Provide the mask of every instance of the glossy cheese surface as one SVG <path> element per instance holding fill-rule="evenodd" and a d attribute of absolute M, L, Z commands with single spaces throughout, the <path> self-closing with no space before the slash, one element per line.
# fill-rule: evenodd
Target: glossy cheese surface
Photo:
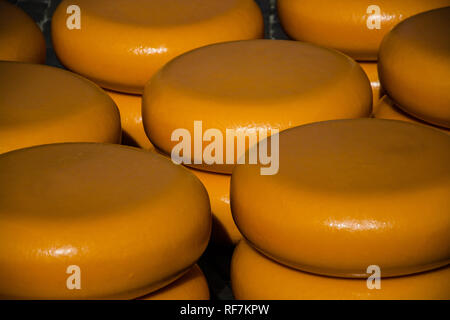
<path fill-rule="evenodd" d="M 382 96 L 383 95 L 383 91 L 380 85 L 377 68 L 377 63 L 375 62 L 360 62 L 359 64 L 362 68 L 366 74 L 370 82 L 372 90 L 373 102 L 373 106 L 372 111 L 373 113 L 373 108 L 375 107 Z"/>
<path fill-rule="evenodd" d="M 365 0 L 343 0 L 339 1 L 331 0 L 278 0 L 278 13 L 282 24 L 286 32 L 294 39 L 314 43 L 339 50 L 358 60 L 367 61 L 377 61 L 377 55 L 380 44 L 384 36 L 397 24 L 408 17 L 425 11 L 450 5 L 450 0 L 375 0 L 371 1 Z"/>
<path fill-rule="evenodd" d="M 374 114 L 374 117 L 380 119 L 384 119 L 399 120 L 419 124 L 427 126 L 450 134 L 450 130 L 442 127 L 434 126 L 415 118 L 407 114 L 397 107 L 393 101 L 388 96 L 384 96 L 379 102 L 377 106 L 375 107 L 376 111 Z"/>
<path fill-rule="evenodd" d="M 63 142 L 101 142 L 116 143 L 120 142 L 121 133 L 119 112 L 114 102 L 103 90 L 93 83 L 79 76 L 64 70 L 47 66 L 13 62 L 0 62 L 0 153 L 36 145 Z"/>
<path fill-rule="evenodd" d="M 152 152 L 118 145 L 89 143 L 68 143 L 41 146 L 14 151 L 0 156 L 0 297 L 15 299 L 128 299 L 142 296 L 167 285 L 191 267 L 203 252 L 209 240 L 211 220 L 207 193 L 196 177 L 187 170 Z M 81 271 L 81 290 L 68 290 L 66 281 L 70 275 L 65 272 L 69 266 L 78 266 Z"/>
<path fill-rule="evenodd" d="M 186 274 L 167 286 L 153 293 L 140 298 L 138 300 L 209 300 L 209 290 L 207 281 L 202 271 L 198 265 L 194 265 Z"/>
<path fill-rule="evenodd" d="M 236 247 L 233 257 L 231 267 L 231 279 L 234 298 L 241 300 L 384 300 L 438 300 L 450 300 L 450 267 L 446 267 L 432 271 L 408 276 L 392 278 L 383 278 L 383 273 L 381 273 L 380 289 L 368 289 L 366 279 L 347 279 L 319 276 L 292 269 L 279 264 L 261 254 L 243 241 Z"/>
<path fill-rule="evenodd" d="M 379 61 L 379 73 L 381 82 L 388 95 L 407 113 L 427 122 L 444 127 L 450 128 L 450 43 L 449 39 L 450 27 L 450 6 L 420 14 L 405 20 L 391 31 L 385 38 L 380 48 Z"/>
<path fill-rule="evenodd" d="M 122 131 L 122 144 L 138 147 L 148 150 L 153 150 L 154 148 L 147 136 L 143 128 L 141 111 L 142 107 L 142 97 L 138 95 L 124 94 L 108 90 L 106 91 L 116 104 L 120 112 Z"/>
<path fill-rule="evenodd" d="M 25 62 L 32 63 L 44 63 L 46 55 L 46 45 L 44 37 L 37 24 L 23 11 L 18 7 L 9 3 L 4 0 L 0 0 L 0 60 Z"/>
<path fill-rule="evenodd" d="M 213 221 L 212 240 L 219 244 L 225 245 L 236 244 L 242 237 L 234 222 L 231 212 L 230 203 L 230 184 L 231 176 L 229 175 L 213 173 L 192 169 L 191 172 L 195 174 L 203 184 L 208 192 L 211 205 L 211 210 L 213 217 Z"/>
<path fill-rule="evenodd" d="M 144 127 L 152 143 L 166 154 L 171 154 L 172 149 L 180 142 L 171 140 L 174 131 L 181 128 L 187 130 L 193 140 L 195 121 L 200 121 L 204 133 L 209 129 L 217 129 L 223 137 L 223 164 L 207 164 L 203 161 L 200 167 L 206 171 L 231 173 L 233 165 L 226 158 L 226 141 L 227 130 L 234 130 L 244 135 L 265 128 L 269 136 L 272 129 L 284 130 L 294 126 L 323 120 L 366 117 L 371 114 L 372 95 L 369 81 L 361 68 L 355 61 L 336 51 L 301 42 L 277 40 L 253 40 L 217 44 L 197 49 L 174 59 L 158 72 L 145 88 L 142 112 Z M 195 158 L 194 143 L 191 143 L 192 150 L 190 159 L 192 163 L 201 159 Z M 210 143 L 205 141 L 202 146 L 203 152 Z"/>
<path fill-rule="evenodd" d="M 158 69 L 171 59 L 187 51 L 212 43 L 259 38 L 263 37 L 263 26 L 262 15 L 256 3 L 251 0 L 116 0 L 64 0 L 57 9 L 52 20 L 52 33 L 55 50 L 60 60 L 66 67 L 91 79 L 103 87 L 129 93 L 141 93 L 145 84 Z M 70 5 L 76 5 L 80 8 L 81 18 L 80 29 L 67 29 L 66 22 L 70 15 L 65 12 Z"/>
<path fill-rule="evenodd" d="M 276 260 L 300 270 L 320 274 L 344 277 L 365 277 L 368 265 L 379 265 L 384 276 L 395 276 L 419 272 L 448 264 L 450 260 L 450 147 L 450 136 L 433 129 L 400 121 L 372 119 L 354 119 L 322 122 L 293 128 L 280 134 L 279 155 L 279 172 L 275 175 L 260 175 L 259 165 L 238 165 L 233 172 L 230 193 L 233 217 L 242 234 L 255 246 Z"/>

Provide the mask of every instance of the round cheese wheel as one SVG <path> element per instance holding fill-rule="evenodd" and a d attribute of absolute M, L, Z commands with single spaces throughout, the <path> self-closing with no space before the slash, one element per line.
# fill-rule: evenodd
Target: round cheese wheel
<path fill-rule="evenodd" d="M 450 196 L 450 136 L 425 127 L 400 121 L 372 119 L 354 119 L 322 122 L 298 127 L 282 132 L 279 137 L 279 172 L 274 175 L 261 175 L 260 165 L 238 165 L 233 172 L 230 194 L 233 217 L 241 233 L 253 244 L 269 256 L 286 265 L 308 272 L 341 277 L 366 277 L 366 270 L 369 265 L 379 265 L 384 276 L 395 276 L 424 271 L 450 263 Z"/>
<path fill-rule="evenodd" d="M 212 239 L 216 244 L 229 245 L 235 245 L 242 237 L 234 222 L 231 212 L 230 203 L 230 184 L 231 176 L 229 175 L 219 174 L 203 171 L 191 169 L 191 172 L 195 174 L 204 185 L 209 195 L 213 220 Z"/>
<path fill-rule="evenodd" d="M 143 128 L 141 111 L 142 107 L 142 97 L 137 95 L 125 94 L 107 90 L 109 91 L 106 91 L 116 104 L 120 112 L 121 123 L 122 127 L 122 144 L 138 147 L 148 150 L 153 150 L 154 148 L 147 136 Z"/>
<path fill-rule="evenodd" d="M 207 281 L 202 271 L 198 265 L 194 265 L 186 274 L 167 286 L 153 293 L 140 298 L 137 300 L 209 300 L 210 297 L 208 285 Z"/>
<path fill-rule="evenodd" d="M 373 106 L 376 106 L 378 102 L 382 95 L 382 90 L 380 86 L 380 83 L 378 75 L 377 67 L 377 63 L 373 62 L 359 62 L 360 65 L 366 74 L 370 82 L 372 90 L 373 102 Z"/>
<path fill-rule="evenodd" d="M 450 4 L 449 0 L 365 0 L 342 0 L 338 1 L 332 0 L 278 0 L 278 12 L 282 25 L 287 33 L 294 39 L 314 43 L 339 50 L 358 60 L 369 61 L 377 60 L 378 49 L 383 38 L 394 26 L 407 17 L 429 10 L 446 6 Z"/>
<path fill-rule="evenodd" d="M 194 265 L 208 244 L 210 233 L 211 218 L 207 193 L 198 179 L 184 168 L 153 152 L 118 145 L 90 143 L 64 143 L 23 149 L 0 155 L 0 204 L 0 297 L 10 299 L 129 299 L 139 297 L 161 288 L 174 280 Z M 77 290 L 77 274 L 80 280 Z"/>
<path fill-rule="evenodd" d="M 141 93 L 145 84 L 158 69 L 171 59 L 187 51 L 212 43 L 259 38 L 263 37 L 263 26 L 262 15 L 256 3 L 251 0 L 116 0 L 63 0 L 57 9 L 52 19 L 52 36 L 55 50 L 60 60 L 66 67 L 91 79 L 106 88 L 129 93 Z M 78 30 L 76 22 L 81 22 Z M 79 15 L 79 21 L 75 19 Z"/>
<path fill-rule="evenodd" d="M 231 280 L 234 297 L 240 300 L 392 300 L 435 300 L 439 299 L 446 300 L 450 299 L 450 267 L 446 267 L 432 271 L 415 275 L 391 278 L 383 278 L 382 270 L 379 289 L 369 289 L 367 279 L 346 279 L 320 276 L 292 269 L 279 264 L 261 254 L 244 241 L 241 241 L 235 250 L 231 265 Z M 375 284 L 373 280 L 369 280 L 371 287 Z"/>
<path fill-rule="evenodd" d="M 25 62 L 34 63 L 44 63 L 46 55 L 46 45 L 44 37 L 41 31 L 37 25 L 26 13 L 16 6 L 11 4 L 4 0 L 0 0 L 0 60 Z"/>
<path fill-rule="evenodd" d="M 437 125 L 450 128 L 450 43 L 449 39 L 450 27 L 450 6 L 420 14 L 403 21 L 386 36 L 380 48 L 379 61 L 379 74 L 382 85 L 388 94 L 405 112 L 425 121 Z"/>
<path fill-rule="evenodd" d="M 47 66 L 14 62 L 0 62 L 0 153 L 36 145 L 61 142 L 101 142 L 116 143 L 120 142 L 121 133 L 119 112 L 112 99 L 106 95 L 103 90 L 91 82 L 79 76 L 61 69 Z"/>
<path fill-rule="evenodd" d="M 176 58 L 162 68 L 144 88 L 142 118 L 147 135 L 155 146 L 167 154 L 171 155 L 173 148 L 185 141 L 190 148 L 190 156 L 182 155 L 185 165 L 189 162 L 206 171 L 230 173 L 237 160 L 246 150 L 240 151 L 236 138 L 228 149 L 226 143 L 227 130 L 229 133 L 231 130 L 243 137 L 257 134 L 263 128 L 269 136 L 274 129 L 281 131 L 294 126 L 324 120 L 354 118 L 369 116 L 371 112 L 372 95 L 369 81 L 360 66 L 353 60 L 334 50 L 326 49 L 306 43 L 282 40 L 250 40 L 250 41 L 227 42 L 197 49 Z M 212 149 L 213 141 L 206 141 L 208 138 L 215 141 L 216 149 L 222 149 L 223 156 L 217 151 L 217 159 L 210 159 L 208 153 L 203 157 L 205 153 Z M 191 137 L 180 142 L 172 136 L 180 132 Z M 196 134 L 194 130 L 198 127 L 197 133 L 201 131 L 206 134 Z M 215 134 L 219 137 L 215 140 L 212 135 Z M 249 139 L 247 146 L 253 142 Z M 209 131 L 211 138 L 206 135 Z M 197 152 L 194 148 L 198 144 Z"/>
<path fill-rule="evenodd" d="M 388 96 L 384 96 L 379 102 L 375 109 L 374 118 L 384 119 L 399 120 L 424 125 L 450 134 L 450 130 L 445 128 L 430 125 L 420 120 L 408 115 L 395 105 L 395 103 Z"/>

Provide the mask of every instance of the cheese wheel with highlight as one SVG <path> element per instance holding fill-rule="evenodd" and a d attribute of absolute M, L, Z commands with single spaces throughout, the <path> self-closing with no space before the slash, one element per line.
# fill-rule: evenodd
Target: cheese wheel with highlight
<path fill-rule="evenodd" d="M 44 37 L 41 31 L 35 22 L 23 11 L 18 7 L 9 3 L 4 0 L 0 0 L 0 60 L 34 63 L 44 63 L 46 56 L 46 45 Z"/>
<path fill-rule="evenodd" d="M 362 68 L 366 74 L 370 82 L 372 90 L 373 102 L 373 106 L 372 111 L 373 113 L 373 109 L 377 104 L 382 95 L 382 88 L 380 87 L 380 83 L 378 75 L 377 66 L 378 65 L 374 62 L 360 62 L 359 64 Z"/>
<path fill-rule="evenodd" d="M 380 289 L 368 289 L 367 279 L 350 279 L 326 277 L 303 272 L 286 267 L 277 263 L 261 254 L 244 241 L 241 241 L 235 250 L 231 265 L 231 280 L 234 297 L 240 300 L 446 300 L 450 299 L 450 267 L 446 267 L 432 271 L 415 275 L 392 278 L 384 278 L 381 271 Z M 372 279 L 371 285 L 376 285 Z"/>
<path fill-rule="evenodd" d="M 0 261 L 0 299 L 133 299 L 152 292 L 171 283 L 193 266 L 206 248 L 210 235 L 211 218 L 207 193 L 198 179 L 184 168 L 153 152 L 118 145 L 90 143 L 68 143 L 41 146 L 18 150 L 0 155 Z M 73 289 L 78 282 L 80 289 Z"/>
<path fill-rule="evenodd" d="M 148 150 L 153 150 L 154 148 L 147 136 L 143 128 L 141 111 L 142 107 L 142 97 L 137 95 L 125 94 L 112 91 L 106 91 L 116 104 L 120 112 L 122 131 L 122 144 L 138 147 Z"/>
<path fill-rule="evenodd" d="M 261 165 L 239 165 L 233 170 L 230 195 L 233 217 L 240 231 L 254 246 L 282 264 L 307 272 L 340 277 L 368 277 L 366 270 L 369 265 L 379 265 L 384 277 L 398 276 L 425 271 L 445 265 L 450 262 L 450 144 L 450 135 L 418 125 L 400 121 L 373 119 L 355 119 L 322 122 L 298 127 L 279 133 L 279 169 L 276 175 L 261 175 Z"/>
<path fill-rule="evenodd" d="M 263 36 L 263 23 L 261 11 L 254 0 L 117 0 L 64 0 L 58 7 L 52 19 L 52 36 L 55 50 L 61 62 L 68 68 L 98 83 L 103 87 L 121 92 L 141 94 L 145 84 L 158 69 L 175 57 L 187 51 L 213 43 L 260 38 Z M 67 28 L 67 20 L 76 27 L 76 15 L 79 10 L 79 28 Z M 71 9 L 71 14 L 67 14 L 67 9 Z"/>
<path fill-rule="evenodd" d="M 381 83 L 386 92 L 398 105 L 405 112 L 424 121 L 443 127 L 450 128 L 450 45 L 449 37 L 450 31 L 450 7 L 429 11 L 410 18 L 397 25 L 385 38 L 380 48 L 379 61 L 379 74 Z"/>
<path fill-rule="evenodd" d="M 64 70 L 47 66 L 13 62 L 0 62 L 0 153 L 36 145 L 63 142 L 98 142 L 119 143 L 121 136 L 120 117 L 118 109 L 113 101 L 103 90 L 93 83 L 79 76 Z"/>
<path fill-rule="evenodd" d="M 213 219 L 212 240 L 219 244 L 225 245 L 236 244 L 242 237 L 234 222 L 231 212 L 230 203 L 230 184 L 231 176 L 229 175 L 212 173 L 198 170 L 191 169 L 191 172 L 195 174 L 204 185 L 209 195 Z"/>
<path fill-rule="evenodd" d="M 445 128 L 434 126 L 413 117 L 407 114 L 397 107 L 393 101 L 388 96 L 384 96 L 379 102 L 376 108 L 376 112 L 374 113 L 374 117 L 380 119 L 384 119 L 399 120 L 424 125 L 441 131 L 450 134 L 450 130 Z"/>
<path fill-rule="evenodd" d="M 207 281 L 202 271 L 198 265 L 195 265 L 185 274 L 174 282 L 163 288 L 162 288 L 155 292 L 146 296 L 140 298 L 137 300 L 209 300 L 209 290 Z"/>
<path fill-rule="evenodd" d="M 345 53 L 357 60 L 368 61 L 373 61 L 377 60 L 378 49 L 383 38 L 394 26 L 406 18 L 425 11 L 450 5 L 450 0 L 342 0 L 338 1 L 332 0 L 278 0 L 278 12 L 282 26 L 289 35 L 294 39 L 313 43 L 336 49 Z"/>
<path fill-rule="evenodd" d="M 303 124 L 324 120 L 366 117 L 371 114 L 372 96 L 370 84 L 363 70 L 355 61 L 336 51 L 301 42 L 277 40 L 251 40 L 217 44 L 197 49 L 176 58 L 161 69 L 145 87 L 142 115 L 145 130 L 152 143 L 166 154 L 171 155 L 173 151 L 186 163 L 210 172 L 231 173 L 233 166 L 245 151 L 238 147 L 238 140 L 252 135 L 256 139 L 262 128 L 268 136 L 276 129 L 280 131 Z M 246 146 L 252 145 L 254 139 L 248 139 Z M 227 146 L 227 134 L 231 143 Z M 180 153 L 180 145 L 186 145 Z M 191 151 L 189 156 L 186 151 Z"/>

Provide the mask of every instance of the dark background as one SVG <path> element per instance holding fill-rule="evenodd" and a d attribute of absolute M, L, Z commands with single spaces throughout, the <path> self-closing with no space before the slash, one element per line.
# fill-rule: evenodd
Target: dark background
<path fill-rule="evenodd" d="M 20 7 L 34 19 L 41 29 L 44 32 L 47 44 L 47 59 L 46 64 L 56 66 L 62 67 L 57 58 L 53 50 L 50 36 L 51 20 L 53 13 L 58 5 L 63 0 L 6 0 L 9 2 L 15 4 Z M 279 22 L 276 10 L 276 0 L 254 0 L 260 7 L 264 15 L 265 33 L 265 38 L 276 39 L 288 39 Z"/>
<path fill-rule="evenodd" d="M 211 299 L 229 300 L 233 298 L 229 278 L 230 262 L 233 248 L 221 248 L 211 245 L 200 260 L 199 264 L 207 277 L 211 293 Z M 62 0 L 6 0 L 20 7 L 33 18 L 44 33 L 46 39 L 47 51 L 47 57 L 46 64 L 54 66 L 62 67 L 52 47 L 51 34 L 51 18 L 58 5 Z M 260 7 L 264 15 L 265 33 L 265 38 L 272 39 L 288 39 L 279 22 L 276 10 L 276 0 L 254 0 Z"/>

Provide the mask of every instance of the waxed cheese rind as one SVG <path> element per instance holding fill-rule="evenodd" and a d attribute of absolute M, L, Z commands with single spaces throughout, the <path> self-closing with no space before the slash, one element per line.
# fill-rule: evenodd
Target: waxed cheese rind
<path fill-rule="evenodd" d="M 37 299 L 126 299 L 139 297 L 152 292 L 172 282 L 183 274 L 196 262 L 203 252 L 209 240 L 211 224 L 210 208 L 207 193 L 198 179 L 187 170 L 154 153 L 129 147 L 108 144 L 70 143 L 41 146 L 14 151 L 0 156 L 0 178 L 4 187 L 0 189 L 0 296 L 4 298 Z M 68 276 L 66 269 L 72 265 L 79 266 L 81 273 L 81 290 L 68 290 L 66 283 Z"/>
<path fill-rule="evenodd" d="M 55 50 L 62 64 L 69 69 L 81 74 L 106 88 L 127 93 L 142 94 L 144 85 L 158 69 L 175 57 L 190 50 L 213 43 L 237 40 L 255 39 L 263 37 L 263 23 L 261 11 L 253 0 L 235 0 L 223 2 L 222 0 L 211 0 L 209 5 L 205 6 L 202 0 L 182 1 L 161 0 L 145 1 L 118 0 L 113 3 L 108 0 L 65 0 L 57 7 L 52 20 L 52 37 Z M 80 8 L 81 24 L 80 29 L 68 29 L 66 25 L 69 15 L 65 12 L 70 5 L 76 5 Z"/>
<path fill-rule="evenodd" d="M 425 11 L 450 5 L 449 0 L 431 0 L 427 1 L 417 0 L 408 1 L 400 0 L 387 0 L 363 1 L 345 0 L 341 1 L 327 0 L 278 0 L 277 5 L 279 17 L 285 31 L 294 39 L 314 43 L 339 50 L 360 61 L 376 61 L 379 47 L 383 38 L 393 27 L 406 18 Z M 379 28 L 375 23 L 380 22 Z M 379 8 L 379 15 L 375 12 Z"/>
<path fill-rule="evenodd" d="M 303 272 L 286 267 L 264 256 L 243 240 L 236 248 L 231 262 L 231 281 L 234 297 L 239 300 L 448 300 L 450 296 L 450 266 L 428 272 L 415 275 L 393 278 L 384 278 L 381 272 L 380 289 L 368 289 L 368 282 L 375 285 L 373 281 L 365 279 L 349 279 L 326 277 Z"/>
<path fill-rule="evenodd" d="M 7 61 L 12 61 L 32 63 L 44 63 L 46 56 L 46 45 L 44 37 L 38 26 L 26 13 L 16 6 L 11 4 L 6 1 L 0 1 L 0 60 Z"/>
<path fill-rule="evenodd" d="M 378 69 L 381 84 L 387 93 L 398 105 L 405 112 L 426 122 L 439 126 L 450 128 L 450 85 L 448 80 L 450 76 L 450 43 L 447 38 L 450 28 L 450 6 L 422 13 L 405 20 L 394 28 L 384 39 L 380 48 Z"/>
<path fill-rule="evenodd" d="M 279 171 L 274 175 L 260 175 L 260 165 L 238 165 L 233 172 L 230 193 L 232 215 L 239 229 L 246 239 L 265 254 L 284 264 L 297 269 L 319 274 L 343 277 L 367 277 L 366 267 L 379 264 L 384 276 L 397 276 L 429 270 L 449 263 L 450 249 L 448 238 L 450 231 L 449 203 L 450 185 L 450 136 L 436 130 L 401 121 L 373 119 L 354 119 L 322 122 L 293 128 L 280 134 Z"/>
<path fill-rule="evenodd" d="M 121 138 L 120 114 L 113 100 L 100 88 L 90 81 L 70 72 L 57 68 L 42 65 L 12 62 L 0 62 L 0 154 L 22 148 L 43 144 L 67 142 L 92 142 L 119 143 Z"/>
<path fill-rule="evenodd" d="M 227 148 L 226 143 L 227 128 L 245 134 L 264 128 L 269 136 L 274 128 L 281 131 L 295 126 L 313 122 L 335 119 L 357 118 L 370 116 L 372 104 L 372 93 L 369 81 L 365 73 L 355 61 L 336 51 L 301 42 L 276 40 L 252 40 L 231 42 L 203 47 L 177 57 L 160 70 L 145 87 L 142 113 L 144 128 L 149 138 L 156 148 L 169 155 L 179 142 L 172 139 L 172 134 L 179 129 L 187 130 L 191 138 L 191 164 L 196 168 L 211 172 L 230 174 L 240 155 L 234 144 L 234 161 L 230 164 L 226 159 Z M 222 163 L 196 164 L 194 145 L 195 133 L 194 128 L 195 122 L 201 122 L 203 133 L 210 129 L 219 130 L 223 140 L 217 143 L 222 144 L 223 156 Z M 207 141 L 203 142 L 201 155 L 208 145 Z"/>

